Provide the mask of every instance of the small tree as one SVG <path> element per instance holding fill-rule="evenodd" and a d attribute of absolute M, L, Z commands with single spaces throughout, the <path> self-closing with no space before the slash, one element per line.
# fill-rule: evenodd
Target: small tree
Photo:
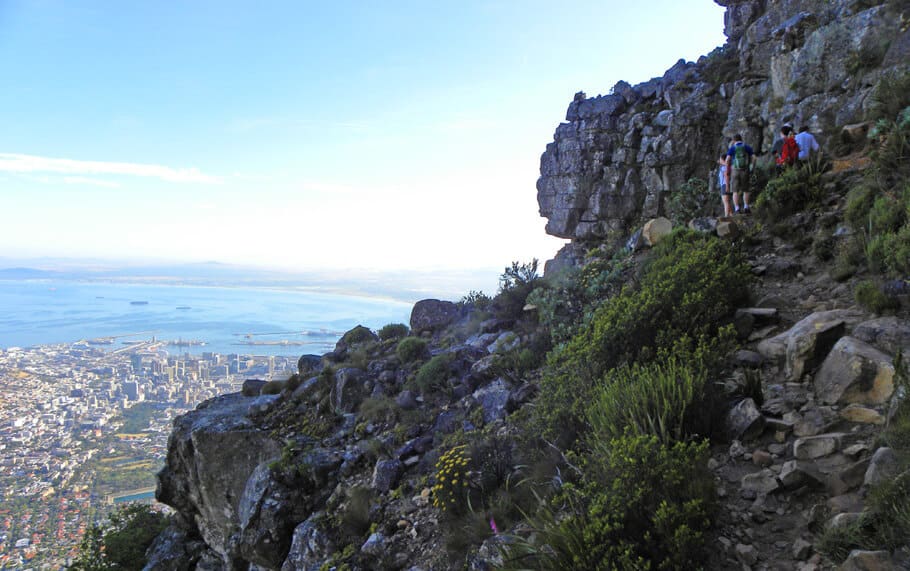
<path fill-rule="evenodd" d="M 146 564 L 146 551 L 157 536 L 167 527 L 169 518 L 163 514 L 152 510 L 149 506 L 141 504 L 126 504 L 108 516 L 108 521 L 101 524 L 94 524 L 87 531 L 81 543 L 79 555 L 71 568 L 80 571 L 96 571 L 113 569 L 135 571 L 141 570 Z"/>

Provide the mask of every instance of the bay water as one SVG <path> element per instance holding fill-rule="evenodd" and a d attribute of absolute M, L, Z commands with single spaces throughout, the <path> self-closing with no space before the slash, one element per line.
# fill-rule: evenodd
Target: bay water
<path fill-rule="evenodd" d="M 375 330 L 389 323 L 408 323 L 412 304 L 401 301 L 305 290 L 252 287 L 206 287 L 147 283 L 137 284 L 37 279 L 33 280 L 0 280 L 0 348 L 21 347 L 102 339 L 112 348 L 125 347 L 124 342 L 156 339 L 177 342 L 167 348 L 171 354 L 198 354 L 205 351 L 254 355 L 277 355 L 298 356 L 305 353 L 320 354 L 331 350 L 341 334 L 359 324 Z"/>

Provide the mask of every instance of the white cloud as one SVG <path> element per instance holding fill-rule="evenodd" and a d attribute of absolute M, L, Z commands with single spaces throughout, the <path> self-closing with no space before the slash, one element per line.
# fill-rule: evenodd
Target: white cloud
<path fill-rule="evenodd" d="M 211 184 L 222 182 L 220 177 L 205 174 L 195 167 L 187 168 L 175 168 L 161 165 L 134 163 L 77 160 L 10 153 L 0 153 L 0 172 L 23 173 L 54 173 L 70 175 L 120 175 L 155 178 L 169 182 L 184 183 L 200 183 Z M 78 177 L 69 177 L 78 181 Z"/>

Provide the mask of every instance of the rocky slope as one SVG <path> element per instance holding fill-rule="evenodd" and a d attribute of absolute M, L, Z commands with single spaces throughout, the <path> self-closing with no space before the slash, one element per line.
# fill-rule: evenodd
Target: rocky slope
<path fill-rule="evenodd" d="M 407 332 L 353 329 L 326 355 L 301 357 L 298 375 L 283 384 L 249 381 L 243 393 L 218 397 L 176 420 L 156 497 L 178 512 L 171 526 L 153 545 L 147 569 L 492 569 L 501 561 L 496 546 L 517 529 L 500 529 L 489 513 L 477 512 L 469 530 L 453 527 L 434 490 L 446 465 L 455 435 L 484 435 L 475 451 L 495 467 L 521 453 L 517 419 L 533 408 L 545 337 L 534 308 L 509 307 L 508 295 L 488 308 L 481 298 L 458 303 L 426 299 L 414 307 Z M 737 240 L 756 277 L 751 302 L 730 317 L 742 344 L 718 377 L 733 387 L 758 379 L 758 394 L 732 402 L 726 429 L 729 441 L 714 445 L 709 463 L 722 505 L 714 529 L 709 569 L 834 569 L 815 547 L 826 524 L 843 525 L 860 517 L 870 484 L 895 476 L 899 466 L 875 438 L 897 403 L 893 357 L 900 350 L 910 354 L 910 309 L 905 295 L 895 317 L 877 318 L 854 304 L 851 285 L 830 279 L 830 265 L 812 252 L 806 237 L 823 233 L 830 241 L 841 237 L 848 190 L 861 175 L 862 161 L 825 176 L 826 202 L 785 222 L 796 230 L 781 237 L 749 219 L 722 223 L 726 239 Z M 728 46 L 695 63 L 679 62 L 662 77 L 637 86 L 618 83 L 609 95 L 591 98 L 578 94 L 542 158 L 538 198 L 550 234 L 573 239 L 548 272 L 566 264 L 583 265 L 590 247 L 613 248 L 646 220 L 664 213 L 666 195 L 694 175 L 706 176 L 728 135 L 741 131 L 756 148 L 767 149 L 782 122 L 808 123 L 821 140 L 835 140 L 843 127 L 860 122 L 875 80 L 909 61 L 906 2 L 726 0 Z M 910 569 L 910 553 L 855 553 L 842 569 Z M 553 480 L 576 468 L 557 452 Z M 652 224 L 644 242 L 659 242 L 663 228 Z M 629 254 L 632 269 L 648 256 L 644 250 Z"/>

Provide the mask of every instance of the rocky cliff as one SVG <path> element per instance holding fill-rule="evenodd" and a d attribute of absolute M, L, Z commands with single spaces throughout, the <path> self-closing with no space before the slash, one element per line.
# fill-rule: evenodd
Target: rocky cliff
<path fill-rule="evenodd" d="M 177 510 L 172 524 L 150 549 L 148 569 L 308 570 L 351 569 L 492 569 L 503 562 L 497 545 L 533 540 L 541 529 L 519 516 L 534 507 L 538 491 L 579 479 L 578 461 L 529 431 L 521 419 L 533 415 L 546 387 L 544 356 L 560 338 L 543 323 L 584 319 L 592 290 L 605 298 L 635 289 L 649 254 L 634 251 L 621 261 L 583 260 L 581 253 L 596 244 L 608 252 L 646 219 L 663 213 L 666 198 L 692 176 L 706 177 L 729 136 L 738 131 L 758 149 L 766 150 L 782 122 L 807 123 L 823 141 L 838 138 L 842 128 L 864 120 L 873 86 L 884 75 L 909 65 L 906 1 L 717 0 L 726 7 L 727 45 L 694 63 L 678 62 L 663 76 L 636 86 L 620 82 L 605 97 L 576 96 L 541 160 L 538 200 L 550 234 L 573 239 L 559 259 L 584 266 L 574 290 L 552 286 L 550 291 L 573 296 L 548 307 L 526 304 L 528 293 L 541 283 L 529 268 L 506 268 L 507 288 L 493 300 L 474 294 L 459 303 L 427 299 L 414 306 L 409 325 L 373 332 L 361 326 L 345 334 L 330 354 L 300 358 L 299 374 L 282 383 L 247 382 L 243 393 L 216 398 L 174 421 L 166 466 L 159 476 L 158 499 Z M 710 530 L 706 569 L 835 569 L 817 548 L 823 525 L 859 525 L 869 489 L 885 479 L 910 477 L 892 449 L 878 446 L 881 426 L 895 417 L 900 394 L 895 354 L 910 353 L 910 299 L 898 290 L 894 317 L 878 318 L 855 304 L 850 285 L 832 280 L 823 250 L 799 235 L 774 235 L 751 220 L 740 220 L 742 240 L 732 231 L 724 244 L 741 253 L 753 280 L 751 304 L 719 318 L 737 336 L 739 345 L 712 374 L 713 385 L 736 388 L 724 394 L 722 436 L 713 443 L 706 469 L 720 508 Z M 821 177 L 829 198 L 784 222 L 823 245 L 841 240 L 851 232 L 844 221 L 848 189 L 863 177 L 855 167 Z M 842 569 L 901 568 L 910 558 L 898 544 L 892 552 L 856 552 Z M 517 481 L 543 481 L 520 501 Z M 482 498 L 483 503 L 449 506 L 456 499 Z M 657 327 L 657 314 L 645 317 L 644 329 Z M 522 448 L 532 441 L 542 446 L 533 454 Z M 736 392 L 752 380 L 752 396 Z"/>
<path fill-rule="evenodd" d="M 768 152 L 782 124 L 808 125 L 821 141 L 833 140 L 843 127 L 863 121 L 873 87 L 881 76 L 908 66 L 910 51 L 907 2 L 840 0 L 715 0 L 727 9 L 724 28 L 729 43 L 694 63 L 680 60 L 662 76 L 634 86 L 619 81 L 606 96 L 589 97 L 578 92 L 542 157 L 537 193 L 541 216 L 547 218 L 547 233 L 574 241 L 561 254 L 569 259 L 586 243 L 618 239 L 646 220 L 662 214 L 664 198 L 693 176 L 705 179 L 733 134 L 738 133 L 759 152 Z"/>

